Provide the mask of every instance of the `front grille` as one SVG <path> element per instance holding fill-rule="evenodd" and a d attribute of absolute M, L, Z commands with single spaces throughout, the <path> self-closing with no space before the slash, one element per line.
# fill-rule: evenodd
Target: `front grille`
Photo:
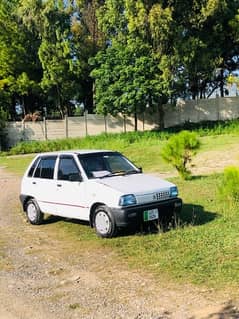
<path fill-rule="evenodd" d="M 153 195 L 153 199 L 156 201 L 165 200 L 163 199 L 168 199 L 170 196 L 170 192 L 168 191 L 162 191 L 157 193 L 156 193 Z"/>

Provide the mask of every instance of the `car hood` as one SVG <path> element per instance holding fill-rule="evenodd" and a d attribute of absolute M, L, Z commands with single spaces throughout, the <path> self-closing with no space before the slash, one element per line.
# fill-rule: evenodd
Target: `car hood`
<path fill-rule="evenodd" d="M 126 175 L 110 177 L 106 177 L 98 180 L 97 182 L 104 185 L 112 188 L 124 194 L 142 194 L 149 193 L 161 190 L 170 188 L 171 186 L 175 186 L 175 185 L 169 182 L 159 178 L 150 175 L 144 174 L 134 174 L 130 175 Z"/>

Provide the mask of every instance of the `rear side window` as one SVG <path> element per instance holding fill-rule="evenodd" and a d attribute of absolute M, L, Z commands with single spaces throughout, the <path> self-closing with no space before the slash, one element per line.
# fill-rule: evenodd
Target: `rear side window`
<path fill-rule="evenodd" d="M 53 179 L 54 175 L 54 169 L 56 160 L 56 156 L 48 156 L 50 157 L 45 157 L 41 158 L 36 168 L 34 175 L 34 177 L 48 179 Z"/>

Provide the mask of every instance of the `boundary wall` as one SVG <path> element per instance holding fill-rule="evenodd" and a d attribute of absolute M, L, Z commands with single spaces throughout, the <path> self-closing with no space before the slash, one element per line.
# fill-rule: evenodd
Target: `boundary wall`
<path fill-rule="evenodd" d="M 85 113 L 85 116 L 75 117 L 67 117 L 62 120 L 46 120 L 34 122 L 9 122 L 6 129 L 9 148 L 20 141 L 56 139 L 72 137 L 83 137 L 89 135 L 96 135 L 104 132 L 109 133 L 129 132 L 134 130 L 134 118 L 120 116 L 114 117 L 109 115 L 105 116 Z M 225 97 L 227 98 L 201 99 L 196 101 L 192 100 L 189 101 L 179 100 L 176 106 L 168 104 L 164 106 L 164 122 L 165 128 L 171 127 L 189 122 L 197 123 L 204 121 L 208 121 L 229 120 L 239 118 L 239 97 Z M 160 118 L 159 112 L 157 111 L 153 114 L 146 113 L 138 115 L 138 131 L 156 130 L 159 128 Z"/>

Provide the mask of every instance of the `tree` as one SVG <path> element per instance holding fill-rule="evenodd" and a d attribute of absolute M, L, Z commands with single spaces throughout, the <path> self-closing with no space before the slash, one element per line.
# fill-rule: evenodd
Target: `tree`
<path fill-rule="evenodd" d="M 118 1 L 108 0 L 101 8 L 99 12 L 99 23 L 102 30 L 106 35 L 108 40 L 108 47 L 103 51 L 99 52 L 94 61 L 95 68 L 91 74 L 95 78 L 96 94 L 96 110 L 101 113 L 105 113 L 115 114 L 119 112 L 126 114 L 135 114 L 144 112 L 147 106 L 154 110 L 158 106 L 162 111 L 162 103 L 166 102 L 171 93 L 171 83 L 173 75 L 170 68 L 171 59 L 168 53 L 169 51 L 167 45 L 162 45 L 160 49 L 155 43 L 150 28 L 150 23 L 154 24 L 154 20 L 153 16 L 143 1 L 122 0 Z M 156 32 L 169 30 L 170 18 L 166 19 L 159 24 Z M 137 119 L 134 126 L 137 130 Z"/>
<path fill-rule="evenodd" d="M 0 98 L 3 105 L 8 108 L 11 118 L 15 119 L 15 106 L 17 102 L 21 103 L 25 108 L 25 112 L 31 111 L 32 106 L 34 103 L 36 94 L 35 90 L 41 76 L 41 72 L 39 72 L 39 60 L 37 56 L 37 52 L 38 42 L 32 33 L 26 29 L 20 20 L 17 14 L 16 10 L 19 0 L 9 1 L 3 0 L 0 4 L 0 84 Z M 24 92 L 22 95 L 23 83 L 24 81 Z"/>
<path fill-rule="evenodd" d="M 179 95 L 184 97 L 201 98 L 209 97 L 216 89 L 220 89 L 220 95 L 223 97 L 225 93 L 226 78 L 230 72 L 238 68 L 239 61 L 237 57 L 239 52 L 238 39 L 236 38 L 232 21 L 235 21 L 235 17 L 239 6 L 239 0 L 217 0 L 203 1 L 199 1 L 179 2 L 175 3 L 173 13 L 173 20 L 178 23 L 175 26 L 175 36 L 174 40 L 175 48 L 178 54 L 178 59 L 181 63 L 176 73 L 177 83 L 179 90 Z"/>
<path fill-rule="evenodd" d="M 76 84 L 74 80 L 74 71 L 75 66 L 72 54 L 71 45 L 71 7 L 67 1 L 54 0 L 42 1 L 22 0 L 19 8 L 19 12 L 22 18 L 24 23 L 29 30 L 33 30 L 40 40 L 40 45 L 37 51 L 43 72 L 41 82 L 41 87 L 56 103 L 55 108 L 58 109 L 62 116 L 69 112 L 69 100 L 73 97 Z"/>
<path fill-rule="evenodd" d="M 76 0 L 77 5 L 74 9 L 75 13 L 72 20 L 72 32 L 73 36 L 72 41 L 74 49 L 74 55 L 76 60 L 80 64 L 81 74 L 79 81 L 81 85 L 81 90 L 78 98 L 84 105 L 85 109 L 87 109 L 89 113 L 94 113 L 94 103 L 93 96 L 94 86 L 93 80 L 90 74 L 92 70 L 92 66 L 88 62 L 89 59 L 95 56 L 98 51 L 105 47 L 105 39 L 104 34 L 99 28 L 98 21 L 97 12 L 104 2 L 105 1 L 99 0 Z"/>
<path fill-rule="evenodd" d="M 79 102 L 83 102 L 86 108 L 91 112 L 93 108 L 93 84 L 92 80 L 89 76 L 91 69 L 88 63 L 88 58 L 95 54 L 101 44 L 101 39 L 102 35 L 99 31 L 97 25 L 96 11 L 101 2 L 96 0 L 88 1 L 76 1 L 54 0 L 43 1 L 25 0 L 21 0 L 21 4 L 19 11 L 24 23 L 30 30 L 34 30 L 40 40 L 40 45 L 38 51 L 39 57 L 43 71 L 41 83 L 42 88 L 48 96 L 48 104 L 52 101 L 56 102 L 55 106 L 60 112 L 62 116 L 67 113 L 71 115 L 71 100 L 75 100 Z"/>

